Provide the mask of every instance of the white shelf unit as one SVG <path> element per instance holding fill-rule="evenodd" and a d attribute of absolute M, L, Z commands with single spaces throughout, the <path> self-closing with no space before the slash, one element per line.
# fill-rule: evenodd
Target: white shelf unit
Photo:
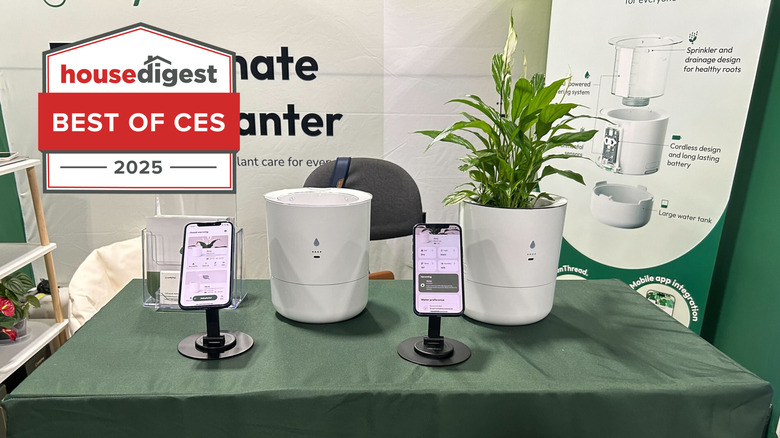
<path fill-rule="evenodd" d="M 0 243 L 0 279 L 11 273 L 42 257 L 44 261 L 50 286 L 55 319 L 28 319 L 28 327 L 29 335 L 15 343 L 5 344 L 0 348 L 0 381 L 4 380 L 45 346 L 58 337 L 61 344 L 67 338 L 65 330 L 68 321 L 63 318 L 52 255 L 52 251 L 56 248 L 56 244 L 49 242 L 35 169 L 41 160 L 33 159 L 23 159 L 0 167 L 0 176 L 22 170 L 26 171 L 31 197 L 40 238 L 40 244 L 30 243 Z"/>
<path fill-rule="evenodd" d="M 0 381 L 4 381 L 38 352 L 57 337 L 67 325 L 67 321 L 57 322 L 52 319 L 30 319 L 27 323 L 28 335 L 21 339 L 19 339 L 15 342 L 3 344 L 0 348 Z"/>

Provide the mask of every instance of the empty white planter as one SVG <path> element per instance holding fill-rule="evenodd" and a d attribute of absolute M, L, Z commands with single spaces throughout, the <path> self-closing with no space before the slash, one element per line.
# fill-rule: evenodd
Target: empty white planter
<path fill-rule="evenodd" d="M 274 307 L 282 315 L 293 320 L 309 323 L 329 323 L 349 319 L 360 313 L 366 307 L 368 294 L 368 250 L 370 230 L 370 208 L 371 194 L 356 190 L 336 188 L 301 188 L 271 192 L 265 195 L 271 280 L 271 296 Z"/>
<path fill-rule="evenodd" d="M 552 310 L 567 200 L 557 196 L 554 202 L 545 202 L 546 206 L 532 209 L 508 209 L 482 206 L 466 202 L 460 203 L 460 224 L 463 230 L 465 289 L 465 314 L 472 319 L 487 323 L 501 325 L 521 325 L 534 323 L 546 317 Z"/>

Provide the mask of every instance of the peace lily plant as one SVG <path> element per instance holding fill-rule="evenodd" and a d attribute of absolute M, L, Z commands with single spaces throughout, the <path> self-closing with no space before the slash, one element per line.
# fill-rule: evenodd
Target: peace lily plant
<path fill-rule="evenodd" d="M 475 95 L 449 100 L 472 107 L 477 113 L 461 112 L 465 119 L 456 122 L 443 130 L 423 130 L 417 132 L 432 138 L 426 150 L 439 141 L 461 145 L 468 151 L 459 169 L 467 173 L 471 181 L 459 186 L 443 200 L 446 206 L 466 200 L 482 205 L 507 208 L 534 208 L 541 199 L 551 199 L 550 195 L 540 191 L 540 183 L 545 177 L 556 174 L 584 184 L 582 176 L 574 171 L 559 169 L 549 164 L 551 160 L 572 158 L 560 149 L 575 148 L 574 143 L 590 141 L 598 130 L 577 130 L 569 124 L 576 119 L 593 117 L 585 115 L 573 115 L 571 111 L 582 105 L 563 102 L 570 77 L 558 79 L 545 87 L 545 75 L 538 73 L 527 79 L 527 66 L 524 58 L 523 77 L 512 83 L 512 69 L 517 40 L 512 17 L 510 17 L 509 31 L 503 53 L 495 54 L 492 59 L 492 75 L 499 100 L 498 109 L 494 108 Z M 477 145 L 457 133 L 471 133 L 478 141 Z M 557 94 L 561 94 L 560 101 L 554 102 Z"/>

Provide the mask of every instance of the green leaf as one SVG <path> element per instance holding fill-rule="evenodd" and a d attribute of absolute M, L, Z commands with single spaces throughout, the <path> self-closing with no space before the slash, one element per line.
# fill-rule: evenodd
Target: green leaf
<path fill-rule="evenodd" d="M 476 148 L 469 141 L 464 138 L 452 133 L 450 133 L 437 141 L 452 143 L 460 145 L 472 151 L 476 151 Z M 425 135 L 434 139 L 438 137 L 441 133 L 441 131 L 428 130 L 426 131 L 415 131 L 418 133 Z M 432 145 L 429 143 L 428 148 Z"/>
<path fill-rule="evenodd" d="M 581 174 L 573 171 L 568 170 L 564 170 L 558 169 L 550 165 L 548 165 L 543 169 L 542 174 L 540 179 L 553 174 L 557 174 L 565 177 L 575 181 L 583 185 L 585 184 L 584 180 Z"/>
<path fill-rule="evenodd" d="M 537 94 L 544 87 L 545 79 L 545 75 L 540 73 L 535 73 L 537 74 L 534 74 L 530 82 L 531 83 L 534 94 Z"/>
<path fill-rule="evenodd" d="M 550 138 L 547 143 L 558 145 L 564 145 L 579 142 L 590 141 L 598 131 L 596 130 L 588 130 L 586 131 L 580 131 L 560 134 Z"/>
<path fill-rule="evenodd" d="M 472 107 L 480 112 L 486 116 L 489 120 L 495 124 L 499 123 L 500 116 L 496 110 L 492 107 L 484 103 L 481 98 L 475 95 L 468 95 L 467 99 L 461 98 L 452 99 L 447 103 L 455 102 L 465 104 Z"/>
<path fill-rule="evenodd" d="M 426 150 L 430 148 L 435 143 L 439 141 L 443 141 L 451 135 L 452 131 L 463 130 L 470 132 L 467 128 L 476 128 L 484 131 L 493 141 L 497 141 L 497 135 L 489 124 L 479 119 L 467 121 L 460 121 L 455 123 L 448 128 L 442 131 L 431 141 Z"/>
<path fill-rule="evenodd" d="M 504 65 L 504 61 L 501 55 L 495 54 L 492 59 L 491 71 L 495 87 L 496 93 L 500 96 L 504 96 L 504 84 L 506 83 L 505 78 L 504 72 L 505 70 Z"/>
<path fill-rule="evenodd" d="M 451 205 L 459 203 L 463 201 L 468 200 L 473 197 L 478 197 L 477 193 L 471 190 L 461 190 L 448 195 L 442 202 L 446 205 Z"/>
<path fill-rule="evenodd" d="M 560 103 L 556 104 L 551 104 L 543 108 L 539 114 L 539 118 L 540 122 L 545 123 L 551 124 L 557 120 L 565 116 L 573 109 L 579 106 L 578 104 L 570 103 Z"/>
<path fill-rule="evenodd" d="M 13 301 L 15 305 L 24 298 L 25 294 L 32 288 L 35 286 L 33 280 L 28 276 L 22 272 L 16 272 L 0 280 L 0 296 L 5 296 Z"/>
<path fill-rule="evenodd" d="M 40 307 L 40 302 L 36 296 L 32 294 L 28 295 L 26 297 L 27 302 L 34 307 Z"/>
<path fill-rule="evenodd" d="M 589 159 L 579 155 L 561 154 L 548 154 L 544 156 L 544 160 L 545 162 L 550 160 L 557 159 L 571 159 L 569 158 L 584 159 L 589 160 Z"/>
<path fill-rule="evenodd" d="M 564 78 L 559 80 L 558 80 L 540 90 L 534 97 L 532 101 L 529 105 L 529 111 L 533 111 L 540 110 L 550 104 L 555 97 L 562 84 L 569 78 Z"/>
<path fill-rule="evenodd" d="M 516 122 L 524 113 L 534 94 L 533 88 L 530 82 L 525 78 L 520 78 L 515 84 L 512 98 L 511 119 Z"/>
<path fill-rule="evenodd" d="M 431 138 L 436 138 L 443 131 L 435 130 L 417 130 L 419 131 L 414 131 L 414 133 L 422 134 L 427 136 Z"/>

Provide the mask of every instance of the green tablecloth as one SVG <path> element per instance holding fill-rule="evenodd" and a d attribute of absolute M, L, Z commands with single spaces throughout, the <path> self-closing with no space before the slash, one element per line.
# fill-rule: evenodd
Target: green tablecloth
<path fill-rule="evenodd" d="M 244 355 L 220 361 L 195 361 L 179 355 L 176 344 L 188 335 L 205 330 L 205 315 L 200 312 L 159 312 L 140 306 L 141 284 L 137 279 L 127 286 L 3 402 L 8 414 L 9 437 L 87 436 L 122 437 L 268 436 L 273 437 L 337 436 L 342 437 L 410 436 L 473 437 L 751 437 L 759 438 L 773 393 L 769 384 L 750 373 L 619 281 L 559 281 L 552 314 L 540 323 L 522 327 L 489 326 L 463 318 L 443 318 L 442 334 L 468 344 L 474 353 L 467 362 L 450 368 L 431 368 L 414 365 L 397 356 L 396 347 L 404 339 L 425 334 L 428 320 L 413 315 L 410 281 L 371 281 L 368 307 L 357 318 L 341 323 L 321 325 L 294 323 L 274 313 L 268 280 L 246 281 L 248 296 L 239 309 L 220 311 L 222 329 L 245 331 L 255 339 L 255 347 Z"/>

